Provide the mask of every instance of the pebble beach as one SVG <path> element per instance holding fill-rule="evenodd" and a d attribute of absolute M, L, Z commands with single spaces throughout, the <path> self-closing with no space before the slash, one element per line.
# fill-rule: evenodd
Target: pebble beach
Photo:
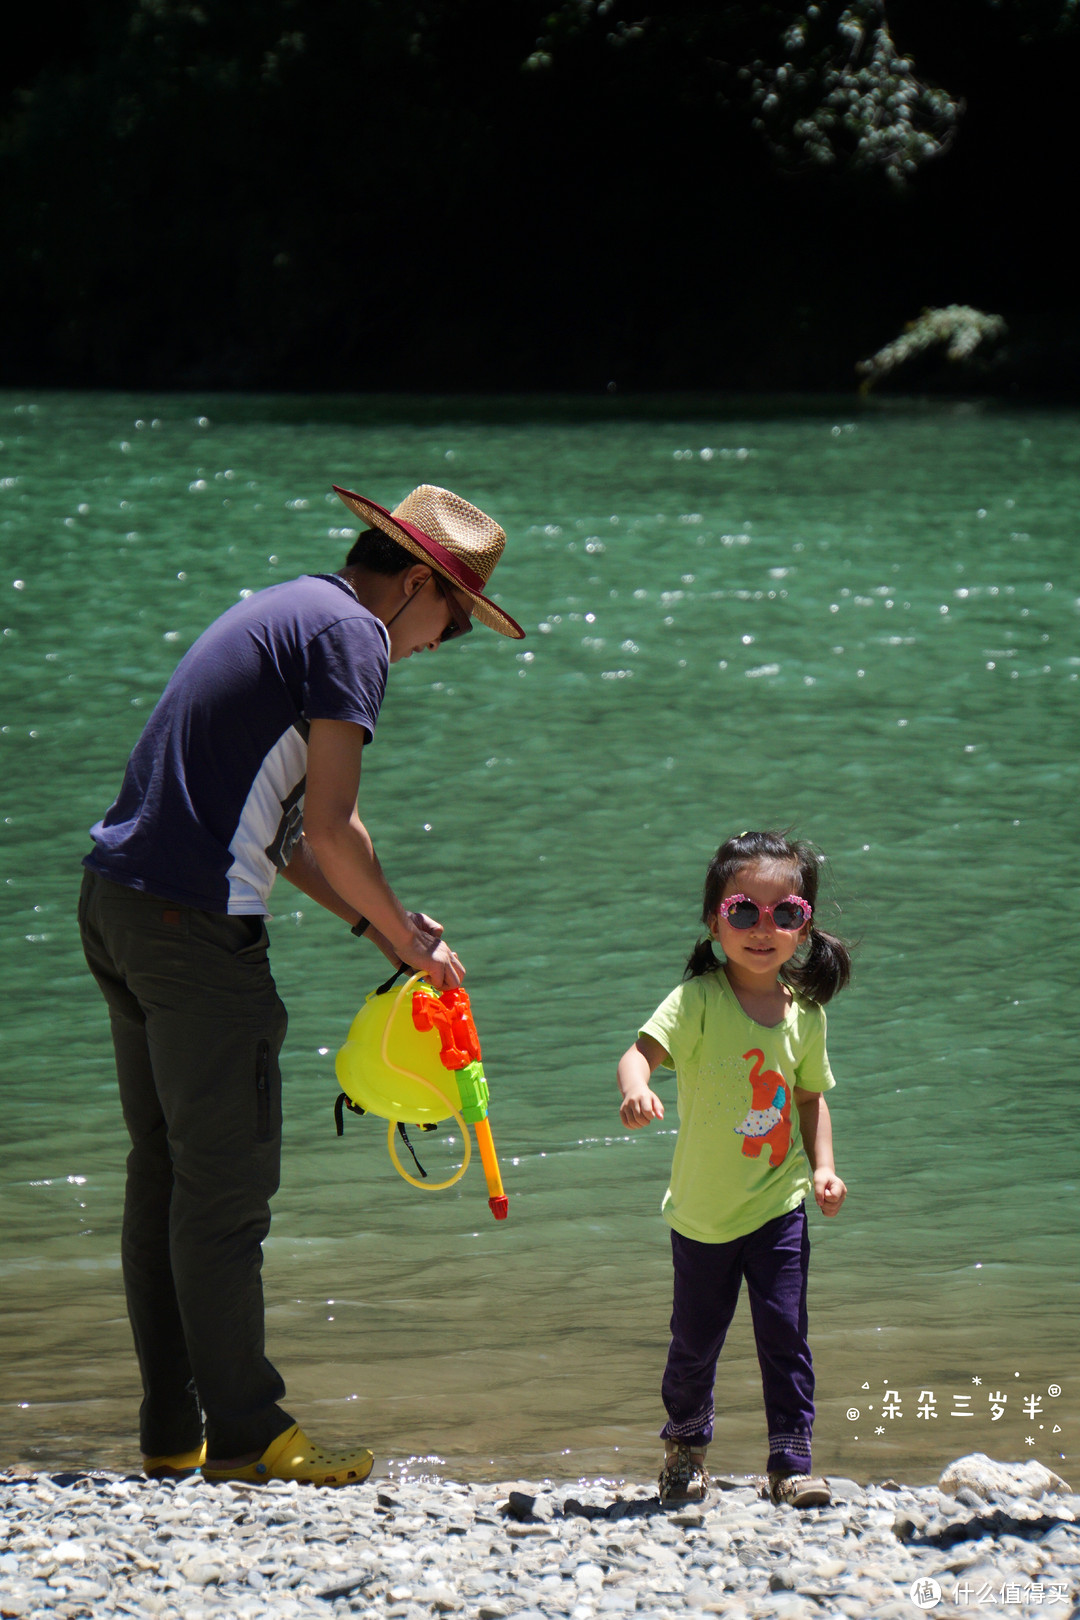
<path fill-rule="evenodd" d="M 641 1614 L 663 1620 L 689 1612 L 742 1618 L 907 1620 L 921 1612 L 962 1617 L 1041 1612 L 1064 1618 L 1080 1615 L 1080 1496 L 1035 1463 L 991 1487 L 955 1463 L 938 1486 L 867 1485 L 832 1477 L 833 1505 L 799 1512 L 771 1505 L 755 1478 L 718 1479 L 704 1504 L 662 1510 L 652 1484 L 615 1482 L 472 1484 L 406 1476 L 333 1491 L 289 1484 L 210 1485 L 197 1477 L 175 1484 L 107 1474 L 0 1474 L 0 1617 L 21 1620 L 129 1615 L 174 1620 L 253 1620 L 360 1614 L 407 1620 L 459 1614 L 463 1620 L 593 1620 L 596 1616 Z"/>

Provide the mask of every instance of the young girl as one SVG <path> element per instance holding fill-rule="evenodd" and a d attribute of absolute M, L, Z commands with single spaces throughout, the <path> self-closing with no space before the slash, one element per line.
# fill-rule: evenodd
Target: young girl
<path fill-rule="evenodd" d="M 847 1191 L 834 1169 L 830 1117 L 823 1093 L 834 1085 L 826 1052 L 824 1004 L 848 982 L 851 961 L 843 943 L 814 925 L 819 859 L 810 846 L 771 832 L 745 832 L 721 845 L 707 871 L 702 918 L 710 934 L 691 953 L 684 979 L 649 1019 L 618 1065 L 622 1123 L 632 1130 L 664 1117 L 663 1103 L 649 1085 L 657 1065 L 676 1069 L 680 1125 L 663 1213 L 673 1230 L 674 1292 L 672 1338 L 661 1391 L 669 1419 L 661 1432 L 667 1446 L 659 1493 L 665 1503 L 702 1500 L 709 1486 L 704 1457 L 713 1432 L 713 1390 L 717 1362 L 745 1275 L 762 1378 L 769 1436 L 768 1481 L 771 1500 L 802 1508 L 830 1502 L 828 1484 L 810 1474 L 814 1379 L 807 1337 L 806 1295 L 809 1247 L 804 1199 L 811 1190 L 824 1215 L 837 1215 Z"/>

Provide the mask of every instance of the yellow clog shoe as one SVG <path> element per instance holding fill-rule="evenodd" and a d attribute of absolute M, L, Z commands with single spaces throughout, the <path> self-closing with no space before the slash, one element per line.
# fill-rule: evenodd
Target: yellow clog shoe
<path fill-rule="evenodd" d="M 233 1469 L 202 1469 L 203 1478 L 212 1482 L 240 1481 L 251 1483 L 266 1483 L 272 1480 L 292 1481 L 330 1487 L 358 1484 L 367 1478 L 374 1465 L 374 1455 L 367 1447 L 350 1452 L 328 1454 L 313 1444 L 298 1425 L 294 1425 L 274 1440 L 258 1461 Z"/>
<path fill-rule="evenodd" d="M 198 1471 L 206 1459 L 206 1445 L 204 1441 L 199 1448 L 176 1454 L 161 1456 L 143 1456 L 142 1465 L 144 1476 L 153 1479 L 183 1479 L 191 1476 Z"/>

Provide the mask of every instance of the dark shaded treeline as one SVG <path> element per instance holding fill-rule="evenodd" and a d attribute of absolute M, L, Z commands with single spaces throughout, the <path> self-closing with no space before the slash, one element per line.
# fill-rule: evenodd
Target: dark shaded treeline
<path fill-rule="evenodd" d="M 1006 316 L 1011 345 L 991 387 L 1080 394 L 1080 323 L 1061 237 L 1076 196 L 1070 161 L 1080 29 L 1023 31 L 1021 6 L 954 0 L 944 7 L 897 0 L 887 8 L 894 37 L 924 77 L 967 101 L 952 148 L 899 191 L 877 173 L 784 171 L 753 128 L 747 108 L 719 94 L 710 50 L 750 64 L 773 41 L 784 7 L 658 8 L 677 22 L 662 34 L 614 41 L 602 27 L 562 28 L 550 66 L 525 69 L 545 25 L 542 9 L 524 0 L 433 0 L 420 6 L 370 0 L 100 0 L 30 18 L 27 53 L 6 63 L 0 176 L 6 244 L 1 272 L 0 382 L 90 386 L 449 390 L 825 389 L 853 387 L 853 363 L 888 340 L 925 305 L 965 302 Z M 915 380 L 933 384 L 947 369 L 933 358 Z"/>

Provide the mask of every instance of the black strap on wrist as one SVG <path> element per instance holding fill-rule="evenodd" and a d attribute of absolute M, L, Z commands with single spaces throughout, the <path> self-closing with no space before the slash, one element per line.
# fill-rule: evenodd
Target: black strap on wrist
<path fill-rule="evenodd" d="M 380 996 L 387 993 L 401 976 L 413 972 L 407 963 L 401 962 L 395 971 L 386 981 L 376 988 L 374 994 Z"/>
<path fill-rule="evenodd" d="M 351 933 L 358 938 L 363 937 L 366 930 L 370 925 L 370 920 L 361 915 L 351 929 Z"/>

